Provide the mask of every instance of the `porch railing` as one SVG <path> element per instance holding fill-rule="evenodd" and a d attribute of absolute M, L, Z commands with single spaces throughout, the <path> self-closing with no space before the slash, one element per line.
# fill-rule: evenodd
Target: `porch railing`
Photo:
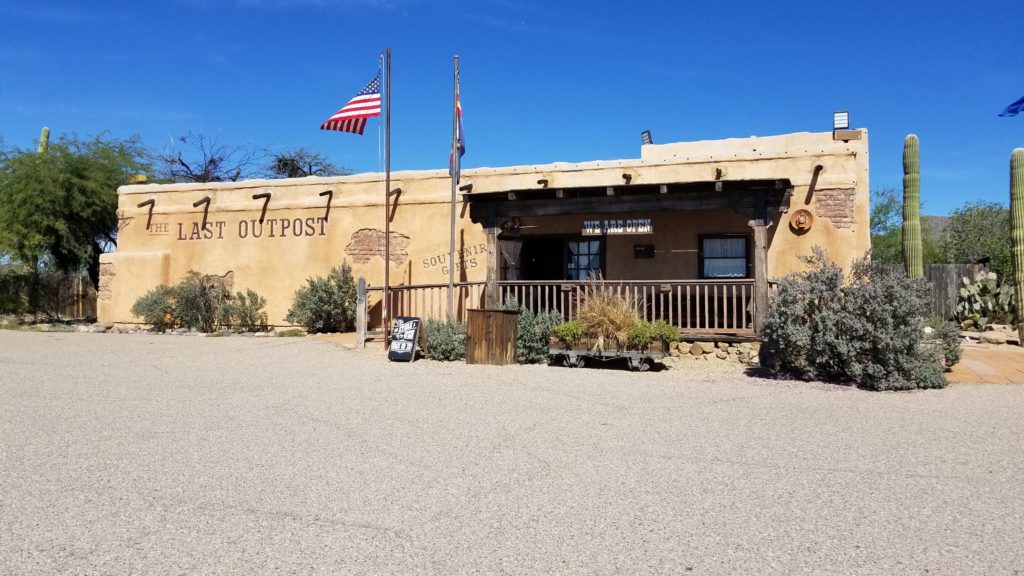
<path fill-rule="evenodd" d="M 424 319 L 434 318 L 439 319 L 447 318 L 448 302 L 448 283 L 442 284 L 426 284 L 393 286 L 389 287 L 389 312 L 390 316 L 412 316 Z M 483 298 L 485 281 L 456 283 L 454 303 L 457 321 L 465 323 L 467 317 L 466 310 L 472 308 L 481 308 L 484 304 Z M 382 287 L 374 287 L 366 289 L 370 299 L 368 303 L 372 307 L 382 299 Z"/>
<path fill-rule="evenodd" d="M 752 334 L 754 280 L 749 279 L 733 280 L 575 281 L 504 281 L 499 283 L 501 302 L 507 302 L 513 298 L 523 307 L 536 312 L 558 312 L 568 320 L 575 319 L 588 291 L 599 289 L 611 290 L 636 302 L 641 317 L 646 321 L 664 320 L 684 333 Z M 447 318 L 447 284 L 391 286 L 389 312 L 393 316 L 415 316 L 423 318 Z M 467 309 L 483 307 L 485 282 L 459 282 L 455 286 L 456 318 L 465 323 Z M 372 288 L 367 291 L 380 301 L 380 288 Z"/>
<path fill-rule="evenodd" d="M 536 312 L 558 311 L 568 321 L 576 318 L 580 304 L 591 290 L 609 290 L 635 301 L 642 319 L 649 321 L 663 320 L 685 332 L 735 333 L 740 334 L 752 333 L 754 280 L 741 279 L 737 280 L 576 281 L 506 281 L 500 283 L 503 302 L 513 297 L 522 306 Z"/>

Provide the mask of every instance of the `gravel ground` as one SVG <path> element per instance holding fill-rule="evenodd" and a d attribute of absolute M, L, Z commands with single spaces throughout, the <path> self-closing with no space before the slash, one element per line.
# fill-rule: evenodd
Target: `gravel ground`
<path fill-rule="evenodd" d="M 749 379 L 734 364 L 688 363 L 685 370 L 638 374 L 616 370 L 470 366 L 429 362 L 388 365 L 379 349 L 352 351 L 314 340 L 0 332 L 0 574 L 1024 574 L 1024 388 L 1004 385 L 961 385 L 938 391 L 876 394 L 842 387 Z"/>

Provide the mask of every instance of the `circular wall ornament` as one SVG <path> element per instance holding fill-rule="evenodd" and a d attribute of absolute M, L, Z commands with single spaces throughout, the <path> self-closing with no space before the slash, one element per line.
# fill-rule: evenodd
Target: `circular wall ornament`
<path fill-rule="evenodd" d="M 811 212 L 805 209 L 800 209 L 793 213 L 790 218 L 790 226 L 795 233 L 800 234 L 807 232 L 813 225 L 814 218 Z"/>

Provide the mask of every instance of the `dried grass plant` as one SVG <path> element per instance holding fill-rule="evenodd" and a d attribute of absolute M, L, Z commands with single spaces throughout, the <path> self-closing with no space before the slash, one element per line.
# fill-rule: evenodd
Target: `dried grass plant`
<path fill-rule="evenodd" d="M 635 297 L 618 293 L 614 286 L 604 285 L 593 279 L 585 288 L 580 297 L 577 318 L 584 328 L 586 335 L 596 339 L 594 351 L 604 351 L 606 340 L 625 345 L 628 340 L 629 334 L 640 322 L 639 305 Z"/>

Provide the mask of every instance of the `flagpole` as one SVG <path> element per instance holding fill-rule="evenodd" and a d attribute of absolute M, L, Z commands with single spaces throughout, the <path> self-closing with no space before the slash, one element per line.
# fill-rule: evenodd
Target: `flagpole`
<path fill-rule="evenodd" d="M 456 211 L 458 179 L 460 172 L 460 154 L 458 138 L 459 134 L 458 114 L 459 88 L 459 56 L 455 54 L 454 59 L 453 99 L 453 118 L 451 156 L 452 181 L 451 190 L 450 225 L 450 236 L 448 292 L 448 316 L 450 320 L 455 321 L 454 295 L 455 243 Z"/>
<path fill-rule="evenodd" d="M 387 350 L 390 337 L 389 294 L 390 246 L 390 198 L 391 194 L 390 175 L 390 97 L 391 93 L 390 82 L 391 50 L 387 47 L 386 52 L 385 103 L 385 192 L 384 215 L 385 227 L 384 250 L 384 276 L 382 314 L 382 319 L 384 334 L 384 345 Z"/>

